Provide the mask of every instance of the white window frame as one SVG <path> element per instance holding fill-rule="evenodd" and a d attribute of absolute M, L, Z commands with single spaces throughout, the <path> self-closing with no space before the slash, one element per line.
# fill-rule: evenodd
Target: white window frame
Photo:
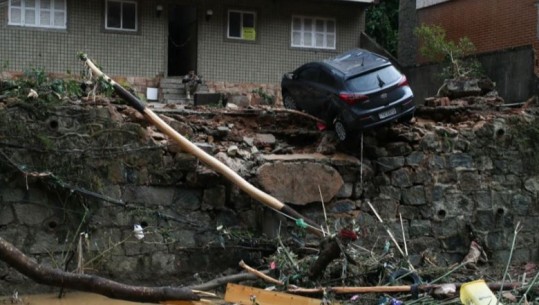
<path fill-rule="evenodd" d="M 20 5 L 14 5 L 15 0 L 9 0 L 8 15 L 8 25 L 27 27 L 54 29 L 67 29 L 67 0 L 50 0 L 50 8 L 43 8 L 43 0 L 33 0 L 35 5 L 33 7 L 28 5 L 29 0 L 19 0 Z M 41 24 L 42 20 L 41 14 L 48 11 L 50 23 L 45 25 Z M 63 14 L 63 19 L 60 25 L 55 25 L 55 16 L 58 14 Z M 27 14 L 32 14 L 33 11 L 34 18 L 35 23 L 31 24 L 26 22 L 26 18 Z M 16 22 L 13 20 L 14 16 L 12 16 L 15 10 L 20 10 L 20 21 Z M 63 8 L 57 8 L 55 4 L 63 1 Z"/>
<path fill-rule="evenodd" d="M 451 1 L 449 0 L 416 0 L 416 10 L 418 10 L 426 7 L 433 6 L 446 2 Z"/>
<path fill-rule="evenodd" d="M 227 38 L 230 39 L 249 41 L 252 41 L 257 39 L 256 30 L 257 32 L 257 15 L 255 11 L 244 10 L 230 9 L 227 12 Z M 253 15 L 253 26 L 255 33 L 255 39 L 248 39 L 244 37 L 243 24 L 244 15 L 245 15 L 248 14 Z M 240 26 L 241 27 L 240 31 L 241 37 L 231 36 L 230 33 L 230 13 L 240 13 L 241 15 Z"/>
<path fill-rule="evenodd" d="M 105 30 L 112 31 L 133 32 L 137 32 L 138 30 L 138 13 L 139 15 L 138 8 L 138 4 L 136 0 L 105 0 L 105 25 L 104 23 Z M 120 23 L 121 23 L 120 27 L 109 27 L 108 24 L 108 15 L 109 3 L 111 3 L 112 2 L 116 2 L 121 4 L 121 9 L 120 16 L 121 18 Z M 123 4 L 125 3 L 134 4 L 135 6 L 135 27 L 134 29 L 124 28 L 123 25 L 124 22 L 123 17 Z"/>
<path fill-rule="evenodd" d="M 291 47 L 300 48 L 336 50 L 337 37 L 336 30 L 337 24 L 335 18 L 331 18 L 307 16 L 293 15 L 291 22 Z M 317 30 L 316 26 L 317 22 L 322 22 L 324 29 L 321 31 Z M 306 22 L 307 20 L 311 22 L 311 28 L 306 30 Z M 333 23 L 333 31 L 328 30 L 328 23 Z M 311 35 L 310 45 L 306 41 L 306 36 Z M 322 39 L 321 46 L 316 44 L 319 39 Z M 300 36 L 299 42 L 293 38 Z M 328 38 L 333 37 L 332 45 Z M 294 24 L 297 19 L 300 24 Z"/>

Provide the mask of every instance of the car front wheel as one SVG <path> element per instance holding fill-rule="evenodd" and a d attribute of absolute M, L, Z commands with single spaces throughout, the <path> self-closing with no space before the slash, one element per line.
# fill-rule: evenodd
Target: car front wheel
<path fill-rule="evenodd" d="M 296 110 L 298 109 L 296 103 L 296 102 L 293 97 L 287 94 L 286 94 L 283 99 L 283 103 L 284 107 L 288 109 Z"/>
<path fill-rule="evenodd" d="M 346 141 L 348 137 L 346 127 L 342 121 L 338 119 L 336 119 L 334 123 L 334 129 L 338 139 L 342 142 Z"/>

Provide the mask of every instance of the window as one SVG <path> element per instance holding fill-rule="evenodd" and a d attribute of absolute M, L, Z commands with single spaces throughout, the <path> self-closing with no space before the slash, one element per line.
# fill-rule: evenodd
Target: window
<path fill-rule="evenodd" d="M 294 47 L 308 48 L 327 49 L 336 49 L 336 24 L 335 19 L 298 16 L 293 16 L 292 19 L 291 46 Z"/>
<path fill-rule="evenodd" d="M 130 31 L 137 31 L 137 4 L 135 1 L 117 0 L 106 0 L 105 25 L 105 29 L 109 30 Z"/>
<path fill-rule="evenodd" d="M 233 39 L 250 40 L 254 41 L 256 38 L 255 23 L 256 25 L 256 13 L 251 11 L 228 10 L 228 21 L 227 38 Z"/>
<path fill-rule="evenodd" d="M 67 13 L 66 4 L 66 0 L 9 0 L 9 19 L 8 24 L 11 25 L 31 27 L 66 29 L 66 17 Z"/>

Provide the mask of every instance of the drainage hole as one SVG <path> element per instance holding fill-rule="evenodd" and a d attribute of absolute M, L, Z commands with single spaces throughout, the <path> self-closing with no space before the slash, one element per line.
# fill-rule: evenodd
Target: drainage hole
<path fill-rule="evenodd" d="M 439 210 L 437 213 L 438 218 L 443 219 L 445 218 L 447 214 L 446 211 L 442 209 L 443 210 Z"/>

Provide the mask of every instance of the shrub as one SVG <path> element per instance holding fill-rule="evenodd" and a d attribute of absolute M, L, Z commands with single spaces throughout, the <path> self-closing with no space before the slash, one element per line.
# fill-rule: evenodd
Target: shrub
<path fill-rule="evenodd" d="M 465 37 L 460 38 L 458 42 L 450 41 L 446 40 L 446 33 L 444 29 L 436 25 L 427 25 L 423 24 L 415 29 L 415 34 L 419 38 L 421 45 L 419 50 L 422 56 L 429 60 L 439 62 L 446 61 L 448 66 L 444 68 L 444 78 L 452 78 L 456 79 L 482 77 L 483 76 L 481 64 L 475 58 L 469 57 L 476 50 L 474 44 L 469 38 Z"/>

